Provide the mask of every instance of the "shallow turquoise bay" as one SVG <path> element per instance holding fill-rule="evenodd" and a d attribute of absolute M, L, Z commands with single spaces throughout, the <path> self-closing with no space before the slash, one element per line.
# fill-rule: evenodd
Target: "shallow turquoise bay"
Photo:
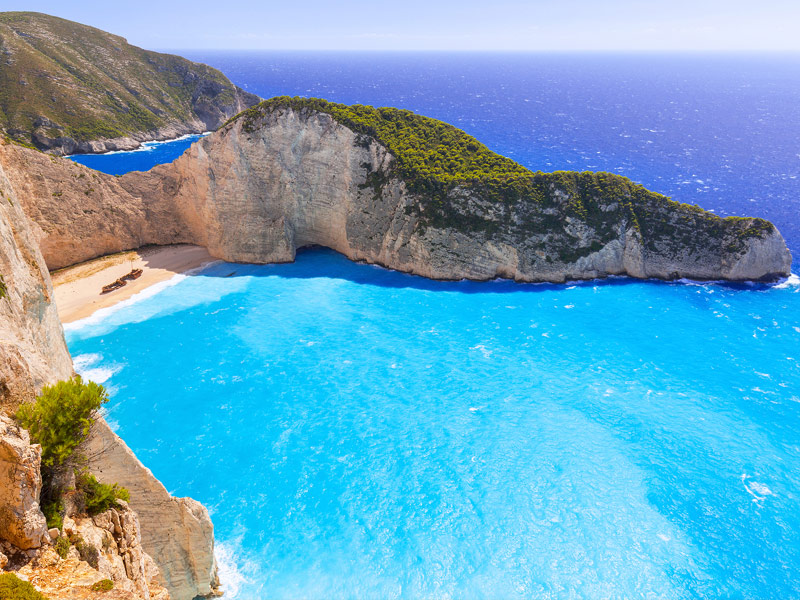
<path fill-rule="evenodd" d="M 791 282 L 778 286 L 691 285 L 619 280 L 563 286 L 434 282 L 350 262 L 331 251 L 301 252 L 295 264 L 264 266 L 215 264 L 196 276 L 178 277 L 156 294 L 68 329 L 68 342 L 79 370 L 113 390 L 108 417 L 128 444 L 173 494 L 193 496 L 209 507 L 214 521 L 228 598 L 788 598 L 800 596 L 800 287 Z"/>

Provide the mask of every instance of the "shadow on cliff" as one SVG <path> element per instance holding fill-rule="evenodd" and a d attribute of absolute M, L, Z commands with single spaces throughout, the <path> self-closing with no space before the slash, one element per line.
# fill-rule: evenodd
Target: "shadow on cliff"
<path fill-rule="evenodd" d="M 583 281 L 573 281 L 561 284 L 543 283 L 520 283 L 505 279 L 497 279 L 483 282 L 466 280 L 452 281 L 441 281 L 391 270 L 375 265 L 354 262 L 338 252 L 325 247 L 315 246 L 298 249 L 295 263 L 259 265 L 221 262 L 204 269 L 199 275 L 210 277 L 233 277 L 238 276 L 275 277 L 298 279 L 310 279 L 322 277 L 346 280 L 357 284 L 377 286 L 387 288 L 412 288 L 421 290 L 441 292 L 456 292 L 468 294 L 538 292 L 556 291 L 571 287 L 624 286 L 643 284 L 667 286 L 686 285 L 686 281 L 641 280 L 623 276 Z M 771 288 L 770 284 L 722 282 L 713 282 L 716 286 L 738 291 L 765 290 Z M 702 283 L 689 282 L 689 285 Z"/>

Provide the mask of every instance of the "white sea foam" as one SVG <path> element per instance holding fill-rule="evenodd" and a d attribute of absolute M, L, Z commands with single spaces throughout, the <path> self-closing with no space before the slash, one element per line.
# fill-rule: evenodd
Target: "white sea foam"
<path fill-rule="evenodd" d="M 99 365 L 103 358 L 102 354 L 96 353 L 77 355 L 73 360 L 73 365 L 76 372 L 85 379 L 99 384 L 103 384 L 109 380 L 114 374 L 120 371 L 122 367 L 119 365 Z"/>
<path fill-rule="evenodd" d="M 96 325 L 121 309 L 135 304 L 153 296 L 166 289 L 175 285 L 186 278 L 187 274 L 177 274 L 168 280 L 157 283 L 148 287 L 127 299 L 120 302 L 112 306 L 100 309 L 96 311 L 88 317 L 64 324 L 65 331 L 69 331 L 78 330 L 88 326 Z"/>
<path fill-rule="evenodd" d="M 800 287 L 800 277 L 797 275 L 792 273 L 789 277 L 774 286 L 776 290 L 777 289 L 796 288 Z"/>
<path fill-rule="evenodd" d="M 223 585 L 223 598 L 229 600 L 238 598 L 241 588 L 252 581 L 245 575 L 245 571 L 253 569 L 253 565 L 243 559 L 243 554 L 241 550 L 241 538 L 228 542 L 219 542 L 215 544 L 214 552 L 217 563 L 219 578 Z"/>
<path fill-rule="evenodd" d="M 492 353 L 492 351 L 487 349 L 484 345 L 480 344 L 469 348 L 471 350 L 476 350 L 480 351 L 485 358 L 487 358 L 491 357 Z"/>
<path fill-rule="evenodd" d="M 101 367 L 86 369 L 81 373 L 79 373 L 83 378 L 98 384 L 102 384 L 109 380 L 115 373 L 119 372 L 120 367 L 117 366 L 113 367 Z"/>
<path fill-rule="evenodd" d="M 66 155 L 65 158 L 71 158 L 77 156 L 86 156 L 126 154 L 129 153 L 146 152 L 154 150 L 158 146 L 188 139 L 195 136 L 204 137 L 210 134 L 212 132 L 204 132 L 200 134 L 187 134 L 178 137 L 165 140 L 155 140 L 142 142 L 140 146 L 131 150 L 117 150 L 100 153 L 80 154 Z"/>
<path fill-rule="evenodd" d="M 771 490 L 764 484 L 758 482 L 754 482 L 750 484 L 750 488 L 756 493 L 762 496 L 767 496 L 773 494 Z"/>
<path fill-rule="evenodd" d="M 767 496 L 774 495 L 768 486 L 762 483 L 754 481 L 748 482 L 749 476 L 746 474 L 742 474 L 741 480 L 747 492 L 753 497 L 752 501 L 760 506 L 767 497 Z"/>
<path fill-rule="evenodd" d="M 102 355 L 98 353 L 88 353 L 75 356 L 73 359 L 74 370 L 80 374 L 92 365 L 102 360 Z"/>

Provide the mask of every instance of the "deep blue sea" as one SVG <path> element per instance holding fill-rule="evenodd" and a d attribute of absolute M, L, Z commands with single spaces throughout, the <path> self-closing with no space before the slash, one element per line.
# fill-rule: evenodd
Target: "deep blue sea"
<path fill-rule="evenodd" d="M 72 160 L 88 167 L 113 175 L 121 175 L 133 171 L 147 171 L 159 164 L 168 163 L 176 159 L 196 141 L 203 135 L 187 135 L 178 139 L 166 141 L 145 142 L 137 149 L 133 151 L 118 151 L 101 154 L 77 154 L 69 156 Z"/>
<path fill-rule="evenodd" d="M 310 250 L 290 265 L 254 266 L 217 263 L 192 276 L 178 276 L 130 301 L 66 328 L 77 370 L 110 388 L 109 421 L 173 494 L 193 496 L 209 507 L 214 521 L 226 598 L 691 598 L 800 599 L 800 289 L 797 278 L 772 286 L 640 282 L 621 279 L 566 286 L 435 282 L 350 262 L 329 250 Z M 319 96 L 343 102 L 401 106 L 453 123 L 534 170 L 591 169 L 622 173 L 659 192 L 726 214 L 759 215 L 774 221 L 800 257 L 800 56 L 701 56 L 187 53 L 220 68 L 237 84 L 264 97 L 282 94 Z M 133 168 L 135 153 L 100 156 L 94 167 L 119 172 Z M 165 162 L 184 151 L 163 143 Z"/>

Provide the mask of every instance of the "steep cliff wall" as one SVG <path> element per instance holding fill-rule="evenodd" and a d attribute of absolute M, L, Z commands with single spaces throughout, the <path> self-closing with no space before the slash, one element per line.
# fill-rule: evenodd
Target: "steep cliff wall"
<path fill-rule="evenodd" d="M 23 206 L 0 161 L 0 380 L 0 409 L 11 410 L 24 401 L 32 400 L 36 390 L 46 383 L 72 375 L 72 363 L 64 341 L 62 328 L 53 301 L 53 292 L 47 268 L 35 236 L 23 211 Z"/>
<path fill-rule="evenodd" d="M 561 281 L 622 274 L 640 278 L 767 279 L 788 275 L 792 259 L 776 227 L 762 219 L 721 218 L 693 206 L 677 204 L 620 176 L 604 173 L 519 173 L 504 165 L 520 186 L 505 195 L 493 189 L 492 172 L 442 184 L 422 171 L 427 166 L 403 164 L 380 139 L 380 130 L 342 122 L 343 117 L 315 108 L 341 105 L 273 101 L 259 105 L 191 149 L 174 164 L 148 173 L 149 187 L 141 187 L 142 176 L 123 177 L 120 184 L 136 196 L 156 194 L 156 181 L 163 183 L 195 242 L 206 245 L 213 255 L 228 260 L 248 262 L 292 261 L 296 248 L 312 244 L 328 246 L 351 258 L 439 279 L 508 277 L 520 281 Z M 389 121 L 393 132 L 403 130 L 395 122 L 406 118 L 411 130 L 429 128 L 433 137 L 450 127 L 401 111 L 383 113 L 381 108 L 371 119 Z M 393 140 L 407 155 L 430 151 L 409 135 L 395 132 Z M 439 162 L 463 160 L 461 155 L 444 146 Z M 459 131 L 448 144 L 480 145 Z"/>
<path fill-rule="evenodd" d="M 10 412 L 22 402 L 31 401 L 43 385 L 71 377 L 73 369 L 56 311 L 49 274 L 37 242 L 41 235 L 45 253 L 59 255 L 78 251 L 70 243 L 47 245 L 48 241 L 64 240 L 67 233 L 97 240 L 98 246 L 112 252 L 119 238 L 134 243 L 141 234 L 134 229 L 126 229 L 125 224 L 136 220 L 142 205 L 92 205 L 84 191 L 82 178 L 91 179 L 91 170 L 71 169 L 71 162 L 10 145 L 23 153 L 5 155 L 6 146 L 0 146 L 0 302 L 0 412 Z M 217 586 L 213 549 L 213 527 L 205 509 L 193 500 L 173 498 L 104 422 L 99 421 L 89 441 L 91 465 L 102 482 L 119 482 L 131 490 L 133 508 L 140 514 L 142 546 L 154 559 L 161 572 L 161 580 L 174 600 L 190 600 L 197 596 L 211 593 Z M 30 198 L 45 195 L 55 204 L 49 207 L 60 217 L 54 218 L 50 235 L 30 223 L 21 207 L 33 208 Z M 46 186 L 81 180 L 81 184 L 71 188 L 75 202 L 65 203 L 75 213 L 57 211 L 59 197 Z M 27 521 L 33 533 L 0 530 L 5 539 L 29 546 L 42 524 L 33 516 Z M 115 178 L 94 184 L 98 190 L 110 195 L 117 190 Z M 23 506 L 10 491 L 0 499 L 2 506 Z M 71 215 L 75 225 L 91 223 L 91 236 L 70 227 Z M 120 217 L 108 219 L 110 229 L 105 227 L 104 210 Z M 16 175 L 13 182 L 6 175 L 5 166 Z M 4 487 L 16 485 L 12 479 L 0 481 Z M 81 206 L 77 195 L 83 195 L 86 200 Z M 30 511 L 20 509 L 23 516 Z M 85 175 L 73 178 L 74 173 Z"/>
<path fill-rule="evenodd" d="M 170 495 L 162 484 L 138 460 L 129 448 L 113 432 L 104 421 L 96 422 L 86 447 L 90 470 L 101 480 L 117 482 L 130 491 L 131 498 L 130 505 L 138 514 L 141 525 L 142 546 L 159 567 L 160 580 L 169 591 L 173 600 L 191 600 L 196 597 L 215 595 L 219 586 L 213 550 L 213 527 L 206 508 L 190 498 L 176 498 Z"/>
<path fill-rule="evenodd" d="M 178 221 L 170 201 L 163 202 L 164 192 L 159 190 L 152 196 L 133 195 L 120 185 L 121 179 L 93 171 L 68 159 L 50 156 L 0 139 L 0 163 L 9 175 L 9 183 L 17 192 L 19 203 L 33 222 L 32 226 L 48 268 L 52 270 L 103 255 L 142 246 L 149 243 L 160 244 L 178 243 L 190 240 L 186 227 Z"/>

